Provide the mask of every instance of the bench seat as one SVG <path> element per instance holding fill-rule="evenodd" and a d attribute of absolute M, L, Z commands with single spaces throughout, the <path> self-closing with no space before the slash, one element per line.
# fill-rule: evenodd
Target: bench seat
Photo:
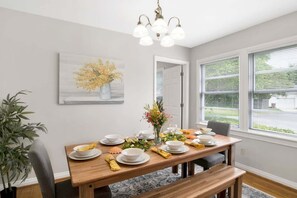
<path fill-rule="evenodd" d="M 201 173 L 196 174 L 187 178 L 178 180 L 179 181 L 161 187 L 152 191 L 141 194 L 136 197 L 139 198 L 176 198 L 181 197 L 185 198 L 204 197 L 209 197 L 213 195 L 217 194 L 226 189 L 230 188 L 231 193 L 230 197 L 241 198 L 242 182 L 242 177 L 246 172 L 234 167 L 221 164 Z"/>

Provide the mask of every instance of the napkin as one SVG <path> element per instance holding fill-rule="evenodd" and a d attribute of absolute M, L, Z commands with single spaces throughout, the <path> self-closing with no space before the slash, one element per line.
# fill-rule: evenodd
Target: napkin
<path fill-rule="evenodd" d="M 195 142 L 189 141 L 185 141 L 185 144 L 192 146 L 198 149 L 202 149 L 206 147 L 205 146 L 204 144 L 200 144 Z"/>
<path fill-rule="evenodd" d="M 121 169 L 120 167 L 115 160 L 114 156 L 110 154 L 107 154 L 105 158 L 105 160 L 108 164 L 109 162 L 110 168 L 112 171 L 117 171 Z"/>
<path fill-rule="evenodd" d="M 88 145 L 82 147 L 77 150 L 79 151 L 85 151 L 93 149 L 97 146 L 97 142 L 93 142 L 95 143 L 92 143 Z"/>
<path fill-rule="evenodd" d="M 163 157 L 167 159 L 168 158 L 173 155 L 170 154 L 172 153 L 169 153 L 163 150 L 156 147 L 152 147 L 151 150 L 151 151 L 155 152 L 159 154 Z"/>

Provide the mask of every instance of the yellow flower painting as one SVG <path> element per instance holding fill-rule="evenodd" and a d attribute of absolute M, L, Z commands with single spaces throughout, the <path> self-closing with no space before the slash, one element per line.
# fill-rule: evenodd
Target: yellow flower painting
<path fill-rule="evenodd" d="M 123 61 L 115 59 L 106 58 L 72 54 L 66 53 L 60 53 L 59 62 L 59 71 L 60 69 L 59 78 L 59 104 L 116 104 L 124 102 L 124 69 L 125 67 Z"/>
<path fill-rule="evenodd" d="M 114 80 L 121 79 L 122 77 L 122 73 L 118 72 L 116 67 L 114 63 L 111 63 L 108 59 L 104 64 L 101 59 L 98 59 L 98 61 L 85 64 L 78 72 L 75 72 L 75 78 L 77 86 L 89 91 L 93 91 L 99 88 L 108 83 L 110 83 Z"/>

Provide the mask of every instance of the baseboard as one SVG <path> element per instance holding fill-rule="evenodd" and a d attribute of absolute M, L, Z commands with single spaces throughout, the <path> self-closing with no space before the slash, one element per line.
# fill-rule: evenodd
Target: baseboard
<path fill-rule="evenodd" d="M 257 175 L 268 179 L 284 185 L 297 190 L 297 183 L 280 177 L 266 172 L 243 164 L 237 162 L 236 161 L 235 166 L 246 171 L 253 173 Z"/>
<path fill-rule="evenodd" d="M 33 178 L 28 178 L 23 182 L 20 181 L 20 180 L 14 183 L 13 186 L 20 187 L 28 186 L 31 185 L 36 184 L 38 183 L 37 178 L 38 177 L 31 177 Z M 56 173 L 54 174 L 55 180 L 58 179 L 65 178 L 70 176 L 69 173 L 69 171 L 65 171 L 65 172 Z M 1 190 L 4 188 L 1 186 L 0 190 Z"/>

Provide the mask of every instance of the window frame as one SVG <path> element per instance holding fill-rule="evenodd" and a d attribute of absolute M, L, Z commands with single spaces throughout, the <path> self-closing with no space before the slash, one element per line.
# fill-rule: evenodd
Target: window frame
<path fill-rule="evenodd" d="M 238 126 L 232 125 L 231 124 L 231 128 L 233 128 L 237 130 L 240 129 L 241 123 L 241 118 L 240 114 L 241 104 L 240 99 L 241 95 L 240 90 L 241 72 L 240 61 L 240 57 L 239 53 L 235 53 L 237 54 L 228 55 L 224 55 L 219 57 L 215 57 L 199 62 L 197 60 L 197 63 L 199 78 L 197 78 L 197 82 L 196 85 L 200 84 L 199 89 L 199 102 L 196 96 L 197 105 L 198 103 L 200 112 L 197 116 L 197 121 L 204 124 L 208 121 L 206 120 L 205 119 L 205 94 L 218 94 L 223 93 L 221 94 L 230 93 L 238 94 L 238 109 L 237 107 L 238 113 Z M 231 74 L 227 76 L 229 77 L 221 76 L 224 78 L 214 77 L 205 78 L 205 65 L 221 61 L 227 60 L 229 59 L 237 59 L 238 61 L 238 73 L 236 74 Z M 238 77 L 239 81 L 238 82 L 238 90 L 236 91 L 210 91 L 206 92 L 205 89 L 205 81 L 210 79 L 220 79 L 229 78 L 232 77 Z M 236 108 L 231 108 L 234 109 Z"/>
<path fill-rule="evenodd" d="M 270 131 L 253 128 L 253 120 L 254 100 L 254 95 L 258 93 L 276 93 L 281 91 L 286 92 L 297 92 L 297 88 L 279 89 L 274 89 L 268 90 L 270 89 L 262 90 L 256 90 L 256 74 L 263 73 L 265 74 L 278 73 L 286 71 L 296 71 L 296 68 L 295 70 L 287 68 L 288 69 L 278 69 L 278 71 L 271 71 L 255 72 L 255 54 L 260 53 L 267 53 L 284 49 L 292 47 L 296 47 L 297 49 L 297 44 L 286 44 L 288 45 L 277 46 L 271 47 L 267 49 L 258 50 L 251 53 L 248 53 L 248 66 L 249 70 L 248 74 L 249 76 L 249 80 L 248 85 L 249 83 L 249 88 L 248 99 L 249 103 L 248 110 L 249 108 L 248 118 L 249 116 L 248 129 L 250 131 L 260 131 L 264 133 L 271 134 L 281 135 L 282 136 L 297 137 L 297 135 L 278 132 L 276 131 Z"/>

